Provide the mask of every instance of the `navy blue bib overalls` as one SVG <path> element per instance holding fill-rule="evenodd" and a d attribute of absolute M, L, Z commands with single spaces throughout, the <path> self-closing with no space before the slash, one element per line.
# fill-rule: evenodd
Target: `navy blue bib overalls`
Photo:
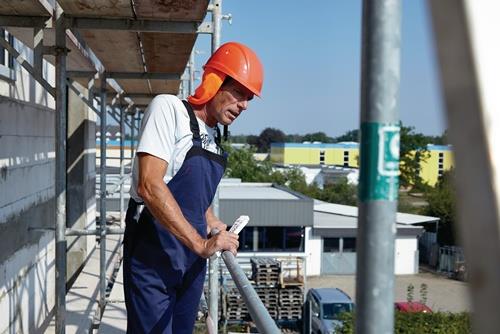
<path fill-rule="evenodd" d="M 138 205 L 131 198 L 127 212 L 124 242 L 124 286 L 127 311 L 127 333 L 139 334 L 146 333 L 160 333 L 173 334 L 192 333 L 206 274 L 206 259 L 199 257 L 183 244 L 154 218 L 146 206 L 137 222 L 134 218 Z M 226 166 L 226 155 L 222 156 L 203 149 L 200 136 L 198 122 L 190 105 L 183 100 L 190 118 L 190 127 L 193 134 L 193 147 L 187 152 L 184 162 L 179 170 L 167 185 L 180 207 L 184 216 L 203 238 L 207 238 L 207 226 L 205 214 L 211 203 Z"/>

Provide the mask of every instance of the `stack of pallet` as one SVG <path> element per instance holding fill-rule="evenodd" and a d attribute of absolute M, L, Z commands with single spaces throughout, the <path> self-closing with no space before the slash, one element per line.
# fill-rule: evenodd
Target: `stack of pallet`
<path fill-rule="evenodd" d="M 227 321 L 238 321 L 249 320 L 250 318 L 249 314 L 248 309 L 241 295 L 236 286 L 230 286 L 225 289 L 225 294 L 224 292 L 225 297 L 226 307 L 225 313 Z"/>
<path fill-rule="evenodd" d="M 281 269 L 281 263 L 275 259 L 269 258 L 251 258 L 252 274 L 252 279 L 255 283 L 255 290 L 269 312 L 272 318 L 278 319 L 278 287 Z"/>
<path fill-rule="evenodd" d="M 255 289 L 256 292 L 259 297 L 268 311 L 270 315 L 273 319 L 278 319 L 278 291 L 277 287 L 256 286 Z"/>
<path fill-rule="evenodd" d="M 252 272 L 252 279 L 257 286 L 269 286 L 273 287 L 277 286 L 279 282 L 281 269 L 280 262 L 275 259 L 269 258 L 251 258 Z"/>
<path fill-rule="evenodd" d="M 296 320 L 301 318 L 301 312 L 304 295 L 304 290 L 303 286 L 288 286 L 279 288 L 279 320 Z"/>

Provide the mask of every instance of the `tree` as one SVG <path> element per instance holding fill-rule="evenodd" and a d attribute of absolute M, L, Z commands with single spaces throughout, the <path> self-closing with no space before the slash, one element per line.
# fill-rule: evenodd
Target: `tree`
<path fill-rule="evenodd" d="M 451 245 L 455 245 L 456 240 L 455 227 L 456 216 L 455 191 L 453 184 L 454 176 L 454 171 L 451 170 L 444 173 L 434 188 L 429 187 L 424 195 L 428 205 L 424 210 L 423 214 L 431 216 L 439 217 L 440 221 L 439 223 L 438 240 L 439 244 Z"/>
<path fill-rule="evenodd" d="M 359 142 L 359 131 L 358 129 L 354 129 L 349 131 L 348 131 L 344 134 L 340 136 L 333 138 L 333 142 Z"/>
<path fill-rule="evenodd" d="M 257 140 L 256 147 L 257 145 L 257 151 L 260 152 L 264 153 L 265 152 L 269 152 L 270 146 L 271 143 L 278 142 L 285 142 L 286 135 L 280 130 L 279 129 L 271 128 L 267 128 L 262 131 Z"/>
<path fill-rule="evenodd" d="M 285 141 L 289 143 L 291 142 L 294 143 L 299 143 L 303 141 L 303 136 L 298 134 L 288 134 L 290 135 L 286 135 Z"/>
<path fill-rule="evenodd" d="M 427 148 L 428 141 L 427 137 L 420 133 L 416 133 L 414 127 L 406 127 L 401 124 L 400 137 L 400 185 L 404 187 L 408 187 L 420 189 L 424 186 L 420 174 L 420 164 L 428 159 L 430 154 Z"/>
<path fill-rule="evenodd" d="M 312 141 L 310 142 L 318 141 L 324 143 L 332 143 L 334 139 L 328 136 L 323 132 L 314 132 L 316 133 L 312 133 L 304 135 L 302 140 L 305 141 Z"/>

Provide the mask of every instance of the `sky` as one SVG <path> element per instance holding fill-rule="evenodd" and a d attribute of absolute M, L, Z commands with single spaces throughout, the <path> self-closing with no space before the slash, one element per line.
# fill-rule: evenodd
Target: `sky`
<path fill-rule="evenodd" d="M 288 134 L 303 134 L 321 131 L 333 137 L 359 127 L 361 30 L 361 0 L 316 0 L 312 1 L 258 0 L 247 1 L 235 0 L 223 0 L 222 14 L 232 13 L 232 25 L 223 20 L 221 42 L 237 41 L 247 45 L 257 53 L 263 63 L 265 74 L 262 96 L 251 101 L 248 110 L 243 113 L 230 128 L 232 134 L 258 134 L 267 127 L 277 128 Z M 403 0 L 402 15 L 401 77 L 400 94 L 400 118 L 405 126 L 414 126 L 416 131 L 429 135 L 440 135 L 446 128 L 430 22 L 425 0 Z M 202 53 L 196 56 L 196 66 L 199 70 L 210 54 L 210 35 L 200 35 L 194 48 Z"/>

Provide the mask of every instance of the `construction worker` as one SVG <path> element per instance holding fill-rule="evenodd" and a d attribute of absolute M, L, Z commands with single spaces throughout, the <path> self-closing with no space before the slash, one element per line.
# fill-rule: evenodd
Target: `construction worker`
<path fill-rule="evenodd" d="M 226 231 L 226 226 L 214 214 L 210 206 L 225 169 L 227 156 L 220 146 L 220 134 L 217 124 L 230 125 L 247 107 L 254 95 L 260 96 L 263 80 L 263 70 L 261 62 L 253 51 L 240 43 L 231 42 L 223 45 L 213 54 L 204 67 L 203 81 L 186 103 L 171 95 L 160 95 L 154 98 L 145 112 L 140 131 L 137 153 L 132 172 L 131 198 L 127 212 L 124 245 L 124 285 L 128 324 L 127 333 L 192 333 L 206 273 L 206 259 L 218 251 L 228 250 L 235 254 L 239 245 L 237 235 Z M 215 228 L 221 232 L 207 239 L 208 232 Z"/>

